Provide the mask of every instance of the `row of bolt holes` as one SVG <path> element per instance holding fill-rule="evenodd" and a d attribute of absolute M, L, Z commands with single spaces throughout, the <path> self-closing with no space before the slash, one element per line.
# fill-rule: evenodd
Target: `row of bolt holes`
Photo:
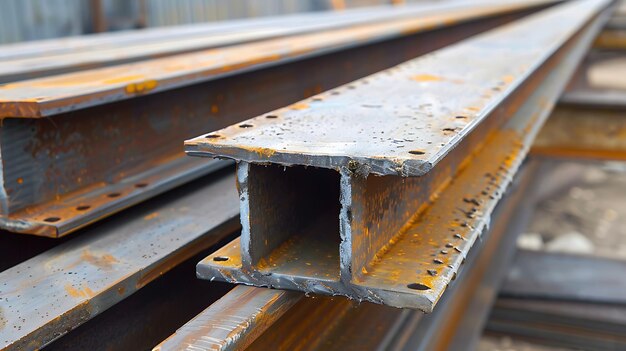
<path fill-rule="evenodd" d="M 423 150 L 418 150 L 420 149 L 416 150 L 413 150 L 409 151 L 409 154 L 418 155 L 424 155 L 426 152 Z M 222 136 L 218 134 L 210 134 L 205 136 L 205 138 L 210 139 L 218 138 Z M 238 126 L 241 128 L 250 128 L 254 126 L 250 124 L 249 124 L 242 124 Z M 266 118 L 271 119 L 275 119 L 278 117 L 275 115 L 267 115 Z M 465 116 L 456 116 L 457 119 L 463 119 L 468 118 Z M 446 128 L 444 128 L 444 131 L 454 131 L 454 129 Z"/>
<path fill-rule="evenodd" d="M 44 222 L 53 223 L 60 221 L 62 219 L 59 217 L 54 216 L 52 217 L 48 217 L 43 220 Z M 89 205 L 81 205 L 74 208 L 78 211 L 86 211 L 90 209 L 92 207 Z M 111 198 L 115 198 L 121 196 L 121 193 L 115 192 L 114 193 L 110 193 L 106 195 L 107 197 Z M 138 183 L 134 185 L 137 188 L 144 188 L 148 186 L 148 183 Z"/>

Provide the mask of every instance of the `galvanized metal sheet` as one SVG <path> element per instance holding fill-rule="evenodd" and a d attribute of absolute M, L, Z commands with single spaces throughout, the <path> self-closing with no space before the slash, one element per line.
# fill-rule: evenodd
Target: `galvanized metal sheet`
<path fill-rule="evenodd" d="M 584 1 L 573 4 L 561 5 L 544 13 L 452 46 L 295 104 L 186 142 L 188 154 L 226 157 L 249 162 L 306 165 L 328 168 L 347 167 L 351 161 L 364 168 L 363 172 L 384 175 L 419 176 L 425 174 L 453 149 L 544 61 L 566 42 L 593 15 L 599 4 L 589 1 Z"/>
<path fill-rule="evenodd" d="M 276 39 L 225 48 L 213 49 L 140 63 L 129 64 L 9 84 L 0 86 L 0 117 L 41 117 L 158 92 L 226 76 L 238 72 L 250 70 L 322 54 L 406 35 L 477 18 L 519 10 L 545 2 L 521 1 L 498 5 L 469 5 L 451 10 L 445 9 L 435 14 L 430 11 L 427 15 L 387 22 L 376 23 L 334 30 L 332 34 L 326 33 L 310 33 L 293 37 Z"/>
<path fill-rule="evenodd" d="M 0 276 L 0 348 L 11 350 L 38 349 L 83 323 L 157 278 L 179 263 L 215 243 L 237 229 L 238 210 L 236 193 L 230 176 L 223 174 L 200 180 L 147 203 L 127 211 L 69 241 L 5 271 Z"/>

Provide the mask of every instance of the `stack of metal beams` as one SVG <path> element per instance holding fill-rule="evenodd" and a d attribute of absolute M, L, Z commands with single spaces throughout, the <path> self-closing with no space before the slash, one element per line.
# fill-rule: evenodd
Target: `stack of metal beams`
<path fill-rule="evenodd" d="M 179 330 L 155 348 L 162 350 L 193 349 L 466 349 L 476 342 L 533 202 L 536 162 L 523 162 L 531 144 L 614 7 L 610 0 L 585 0 L 570 2 L 521 0 L 502 3 L 493 1 L 449 2 L 292 16 L 172 29 L 160 29 L 24 45 L 21 50 L 0 50 L 0 178 L 1 271 L 0 276 L 0 348 L 9 350 L 66 348 L 119 349 L 152 347 L 180 326 Z M 167 309 L 144 309 L 139 321 L 174 326 L 153 335 L 148 324 L 115 319 L 116 304 L 123 305 L 161 282 L 169 282 L 144 300 L 160 306 L 171 289 L 177 301 Z M 226 285 L 206 284 L 210 292 L 189 300 L 175 274 L 188 275 L 199 258 L 198 278 L 245 284 L 223 295 Z M 166 317 L 193 303 L 209 307 L 185 325 Z M 117 333 L 129 333 L 127 338 L 110 338 Z M 543 150 L 559 148 L 548 142 Z"/>

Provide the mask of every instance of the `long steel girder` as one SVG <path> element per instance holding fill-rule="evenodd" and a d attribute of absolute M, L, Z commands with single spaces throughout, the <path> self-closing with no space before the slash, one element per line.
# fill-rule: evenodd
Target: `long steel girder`
<path fill-rule="evenodd" d="M 138 202 L 212 171 L 224 164 L 184 157 L 179 141 L 197 135 L 199 130 L 214 130 L 285 105 L 383 69 L 522 16 L 538 8 L 529 5 L 485 7 L 468 5 L 461 10 L 430 11 L 423 16 L 397 22 L 392 21 L 252 43 L 156 60 L 15 83 L 0 87 L 0 118 L 0 151 L 2 158 L 0 201 L 0 227 L 10 231 L 56 237 L 64 235 Z"/>
<path fill-rule="evenodd" d="M 269 349 L 290 350 L 343 350 L 347 349 L 370 350 L 445 350 L 465 350 L 470 349 L 479 333 L 497 291 L 497 287 L 513 257 L 517 235 L 523 231 L 533 208 L 537 167 L 535 163 L 530 163 L 516 175 L 515 185 L 498 206 L 496 220 L 476 250 L 472 250 L 463 269 L 451 286 L 451 292 L 444 297 L 447 303 L 430 315 L 424 315 L 421 311 L 403 310 L 367 303 L 360 304 L 340 298 L 315 297 L 303 299 L 304 294 L 279 290 L 239 286 L 180 328 L 170 337 L 158 345 L 155 350 L 164 351 L 185 349 L 204 350 L 265 350 Z"/>
<path fill-rule="evenodd" d="M 112 33 L 67 39 L 60 39 L 31 44 L 19 44 L 0 48 L 0 84 L 22 80 L 144 60 L 256 41 L 314 32 L 318 32 L 380 22 L 405 20 L 414 16 L 422 16 L 430 12 L 435 15 L 443 10 L 450 12 L 484 8 L 487 12 L 498 6 L 503 11 L 510 11 L 530 5 L 522 2 L 502 4 L 492 0 L 482 1 L 441 3 L 434 2 L 395 7 L 383 6 L 339 12 L 313 13 L 267 18 L 230 21 L 175 28 L 156 28 L 125 33 Z M 544 0 L 533 0 L 537 4 L 547 2 Z"/>
<path fill-rule="evenodd" d="M 0 350 L 34 350 L 39 349 L 91 319 L 145 286 L 182 262 L 232 234 L 239 228 L 238 216 L 239 210 L 234 185 L 230 181 L 231 175 L 224 172 L 204 178 L 128 210 L 95 227 L 83 231 L 81 235 L 21 263 L 0 273 Z M 4 247 L 1 254 L 5 254 L 9 249 Z"/>
<path fill-rule="evenodd" d="M 237 179 L 241 206 L 242 236 L 198 264 L 198 275 L 202 278 L 349 297 L 397 307 L 417 308 L 430 313 L 454 276 L 474 242 L 488 226 L 491 213 L 525 155 L 533 139 L 593 39 L 610 14 L 610 1 L 589 0 L 561 5 L 315 97 L 186 142 L 186 150 L 190 155 L 230 158 L 238 161 Z"/>

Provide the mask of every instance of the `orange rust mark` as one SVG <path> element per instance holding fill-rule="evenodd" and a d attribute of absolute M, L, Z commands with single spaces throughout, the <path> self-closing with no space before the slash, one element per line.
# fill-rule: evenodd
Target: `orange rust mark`
<path fill-rule="evenodd" d="M 147 220 L 151 220 L 159 217 L 160 214 L 158 212 L 154 212 L 150 214 L 143 217 L 145 218 L 142 219 Z"/>
<path fill-rule="evenodd" d="M 109 254 L 105 254 L 97 256 L 93 254 L 90 250 L 86 249 L 81 254 L 81 259 L 95 266 L 100 267 L 106 269 L 111 269 L 113 265 L 120 262 L 115 257 Z"/>
<path fill-rule="evenodd" d="M 19 184 L 23 184 L 23 177 L 22 179 L 21 177 L 17 179 L 17 183 Z"/>
<path fill-rule="evenodd" d="M 309 105 L 305 103 L 297 103 L 292 105 L 289 107 L 293 110 L 301 110 L 308 109 L 309 107 Z"/>
<path fill-rule="evenodd" d="M 147 80 L 142 82 L 134 83 L 127 85 L 125 89 L 126 93 L 131 94 L 142 94 L 154 89 L 158 86 L 158 82 L 155 80 Z"/>
<path fill-rule="evenodd" d="M 211 113 L 216 114 L 219 112 L 219 106 L 215 104 L 214 104 L 212 105 L 211 106 Z"/>
<path fill-rule="evenodd" d="M 88 298 L 92 297 L 96 294 L 86 285 L 88 284 L 84 284 L 83 283 L 82 288 L 78 289 L 73 286 L 73 285 L 68 283 L 64 287 L 67 293 L 71 296 L 77 298 L 82 298 L 80 297 Z"/>
<path fill-rule="evenodd" d="M 117 291 L 119 295 L 124 295 L 125 291 L 126 291 L 125 287 L 121 286 L 119 287 L 118 287 Z"/>
<path fill-rule="evenodd" d="M 102 81 L 103 84 L 110 84 L 125 83 L 135 81 L 142 79 L 145 79 L 145 76 L 141 75 L 133 75 L 131 76 L 124 76 L 115 78 L 107 79 Z"/>
<path fill-rule="evenodd" d="M 421 75 L 416 75 L 410 78 L 413 80 L 419 82 L 440 81 L 444 79 L 440 77 L 435 75 L 425 74 L 419 74 Z"/>
<path fill-rule="evenodd" d="M 271 149 L 267 148 L 257 147 L 245 147 L 244 149 L 250 152 L 253 152 L 257 154 L 261 157 L 266 157 L 268 158 L 272 156 L 276 153 L 276 150 Z"/>
<path fill-rule="evenodd" d="M 66 284 L 65 287 L 66 292 L 71 296 L 74 297 L 82 297 L 82 292 L 73 287 L 71 284 Z"/>
<path fill-rule="evenodd" d="M 508 84 L 509 84 L 514 81 L 515 77 L 511 75 L 506 75 L 502 77 L 503 82 L 507 83 Z"/>

